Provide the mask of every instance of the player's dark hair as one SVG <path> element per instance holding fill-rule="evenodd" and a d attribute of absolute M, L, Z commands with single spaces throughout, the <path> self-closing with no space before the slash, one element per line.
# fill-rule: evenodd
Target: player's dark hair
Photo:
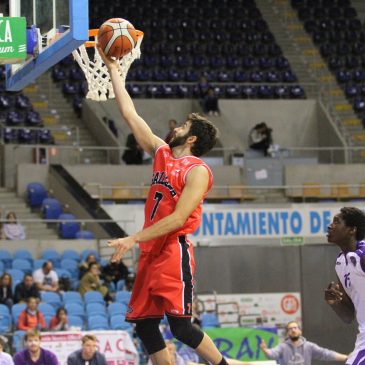
<path fill-rule="evenodd" d="M 365 233 L 365 215 L 363 211 L 355 207 L 344 207 L 340 209 L 342 219 L 343 219 L 347 227 L 356 227 L 356 240 L 360 240 L 364 239 Z"/>
<path fill-rule="evenodd" d="M 218 135 L 218 130 L 209 120 L 202 116 L 197 113 L 192 113 L 188 115 L 188 119 L 191 123 L 189 132 L 189 136 L 197 136 L 197 139 L 191 147 L 191 151 L 193 155 L 198 157 L 203 155 L 212 149 L 216 143 Z"/>

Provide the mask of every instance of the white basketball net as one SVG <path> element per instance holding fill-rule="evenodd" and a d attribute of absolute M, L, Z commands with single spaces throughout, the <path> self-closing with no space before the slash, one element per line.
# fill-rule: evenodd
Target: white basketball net
<path fill-rule="evenodd" d="M 91 61 L 85 46 L 84 44 L 72 52 L 75 59 L 84 73 L 87 81 L 89 90 L 85 97 L 97 101 L 104 101 L 115 97 L 109 73 L 99 54 L 95 46 L 94 53 L 94 59 Z M 119 73 L 124 84 L 129 69 L 134 60 L 141 57 L 140 45 L 143 39 L 143 34 L 138 37 L 136 46 L 132 50 L 132 51 L 117 61 L 119 64 Z M 95 45 L 97 44 L 97 39 L 95 36 Z"/>

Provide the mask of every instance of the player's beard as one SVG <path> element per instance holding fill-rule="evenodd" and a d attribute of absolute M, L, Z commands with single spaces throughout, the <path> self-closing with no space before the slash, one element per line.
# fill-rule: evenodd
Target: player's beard
<path fill-rule="evenodd" d="M 186 141 L 189 136 L 190 135 L 183 135 L 185 136 L 174 137 L 170 140 L 169 145 L 169 146 L 172 150 L 174 147 L 178 147 L 184 145 Z"/>
<path fill-rule="evenodd" d="M 289 338 L 294 342 L 298 341 L 300 338 L 300 336 L 294 336 Z"/>

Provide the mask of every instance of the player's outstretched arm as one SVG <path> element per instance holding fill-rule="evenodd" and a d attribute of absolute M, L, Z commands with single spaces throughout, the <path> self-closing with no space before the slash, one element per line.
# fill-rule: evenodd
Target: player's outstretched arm
<path fill-rule="evenodd" d="M 355 309 L 353 304 L 351 300 L 346 293 L 339 279 L 337 283 L 331 282 L 325 291 L 325 299 L 327 303 L 344 322 L 349 324 L 354 320 L 355 316 Z"/>
<path fill-rule="evenodd" d="M 98 51 L 109 72 L 111 79 L 118 107 L 123 117 L 130 128 L 141 148 L 148 153 L 153 156 L 157 148 L 165 143 L 164 141 L 154 134 L 146 122 L 138 115 L 133 102 L 125 87 L 118 70 L 118 63 L 105 55 L 102 49 L 98 46 Z"/>
<path fill-rule="evenodd" d="M 127 237 L 109 241 L 109 246 L 117 248 L 110 261 L 119 261 L 127 251 L 133 247 L 135 243 L 147 241 L 159 237 L 163 236 L 176 230 L 183 226 L 186 221 L 199 204 L 208 188 L 209 178 L 209 174 L 206 168 L 202 166 L 197 166 L 190 170 L 187 176 L 184 189 L 178 201 L 174 212 L 158 221 L 158 222 L 135 234 Z"/>

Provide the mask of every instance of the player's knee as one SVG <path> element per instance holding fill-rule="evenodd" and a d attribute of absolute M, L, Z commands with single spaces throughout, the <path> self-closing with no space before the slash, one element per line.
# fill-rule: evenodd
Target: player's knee
<path fill-rule="evenodd" d="M 165 342 L 159 329 L 159 325 L 160 319 L 145 319 L 147 320 L 142 320 L 137 323 L 135 328 L 137 335 L 141 340 L 146 350 L 149 355 L 153 354 L 165 348 L 166 347 Z"/>
<path fill-rule="evenodd" d="M 174 337 L 183 343 L 193 348 L 197 348 L 201 342 L 205 334 L 198 328 L 192 325 L 190 318 L 180 318 L 168 316 L 168 320 L 170 325 L 170 329 Z"/>

